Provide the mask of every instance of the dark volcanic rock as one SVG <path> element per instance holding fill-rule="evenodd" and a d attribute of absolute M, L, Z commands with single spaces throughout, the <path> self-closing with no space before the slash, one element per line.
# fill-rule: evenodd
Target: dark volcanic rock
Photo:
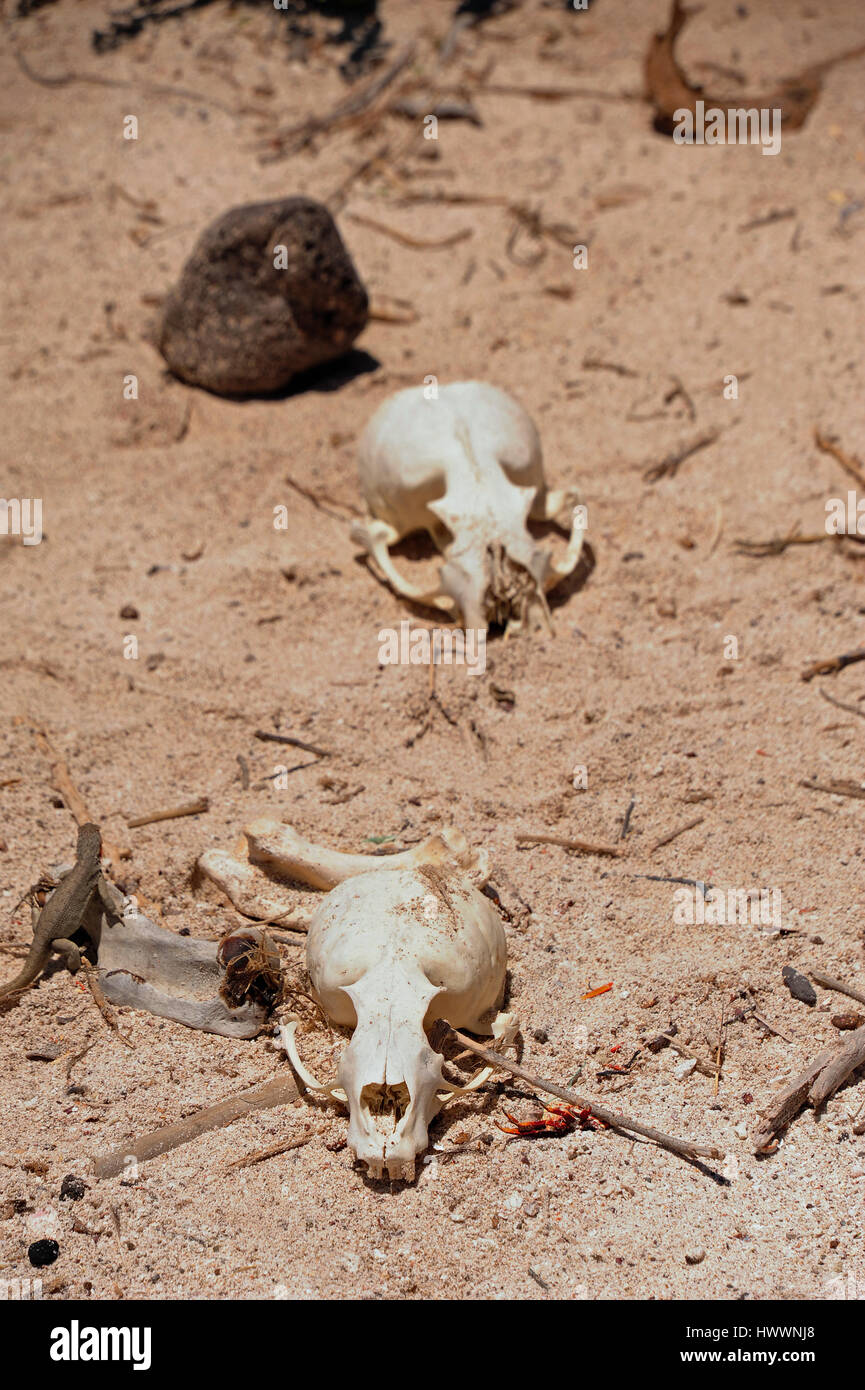
<path fill-rule="evenodd" d="M 293 197 L 233 208 L 205 229 L 184 267 L 178 283 L 166 298 L 156 342 L 172 371 L 183 380 L 224 395 L 248 395 L 277 391 L 299 372 L 342 355 L 368 322 L 368 296 L 327 208 L 307 197 Z"/>
<path fill-rule="evenodd" d="M 793 997 L 811 1007 L 815 1006 L 817 1002 L 816 992 L 808 979 L 789 965 L 785 965 L 782 970 L 782 977 L 789 991 Z"/>

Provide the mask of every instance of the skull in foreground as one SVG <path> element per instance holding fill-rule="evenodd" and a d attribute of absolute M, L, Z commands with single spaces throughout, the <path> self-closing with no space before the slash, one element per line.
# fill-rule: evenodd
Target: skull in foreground
<path fill-rule="evenodd" d="M 368 510 L 367 519 L 352 526 L 352 538 L 366 549 L 397 593 L 415 601 L 460 614 L 465 628 L 484 629 L 491 623 L 521 625 L 531 604 L 538 603 L 548 620 L 545 594 L 576 568 L 583 542 L 584 514 L 575 488 L 548 491 L 544 478 L 539 435 L 529 415 L 512 397 L 488 383 L 469 381 L 442 386 L 431 399 L 422 387 L 405 389 L 385 401 L 368 424 L 359 448 L 359 479 Z M 405 580 L 389 555 L 389 547 L 418 530 L 428 532 L 444 558 L 438 587 L 428 591 Z M 564 559 L 557 561 L 531 537 L 527 521 L 553 521 L 567 509 L 573 514 L 569 542 Z"/>
<path fill-rule="evenodd" d="M 332 890 L 314 915 L 308 937 L 307 962 L 315 996 L 332 1020 L 355 1029 L 338 1065 L 336 1083 L 322 1087 L 306 1071 L 297 1054 L 294 1023 L 283 1026 L 283 1042 L 304 1083 L 347 1102 L 350 1113 L 348 1143 L 373 1177 L 414 1178 L 416 1156 L 426 1148 L 429 1123 L 452 1097 L 480 1085 L 490 1073 L 486 1068 L 464 1088 L 443 1079 L 442 1056 L 431 1047 L 427 1033 L 436 1020 L 445 1019 L 454 1026 L 510 1042 L 517 1029 L 511 1015 L 497 1014 L 505 988 L 506 942 L 502 923 L 491 902 L 462 877 L 431 866 L 371 873 L 349 878 Z"/>

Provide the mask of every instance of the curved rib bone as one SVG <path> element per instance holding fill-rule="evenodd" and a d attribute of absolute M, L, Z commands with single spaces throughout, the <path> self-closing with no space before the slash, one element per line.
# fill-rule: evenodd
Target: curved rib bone
<path fill-rule="evenodd" d="M 280 1038 L 284 1049 L 295 1071 L 308 1090 L 334 1098 L 346 1104 L 348 1103 L 345 1091 L 337 1085 L 336 1080 L 328 1084 L 319 1083 L 301 1061 L 297 1048 L 296 1035 L 299 1020 L 293 1020 L 280 1026 Z"/>
<path fill-rule="evenodd" d="M 261 870 L 225 851 L 210 849 L 199 855 L 198 868 L 224 892 L 239 913 L 254 920 L 278 923 L 287 928 L 294 927 L 305 931 L 309 923 L 309 916 L 293 910 L 289 894 L 265 875 Z"/>
<path fill-rule="evenodd" d="M 439 589 L 425 590 L 411 583 L 401 575 L 389 554 L 389 546 L 397 544 L 400 538 L 396 530 L 385 522 L 373 519 L 367 522 L 355 521 L 350 528 L 351 539 L 362 546 L 375 561 L 386 578 L 397 592 L 415 602 L 448 611 L 454 609 L 454 600 L 450 596 L 442 595 Z"/>

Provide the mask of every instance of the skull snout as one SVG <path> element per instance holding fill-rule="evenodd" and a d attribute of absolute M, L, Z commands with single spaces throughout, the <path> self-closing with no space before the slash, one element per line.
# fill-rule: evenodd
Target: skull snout
<path fill-rule="evenodd" d="M 436 1090 L 442 1085 L 441 1056 L 430 1049 L 424 1037 L 424 1046 L 419 1047 L 417 1057 L 406 1058 L 405 1076 L 388 1075 L 387 1080 L 370 1080 L 359 1065 L 353 1039 L 343 1055 L 339 1070 L 339 1078 L 348 1098 L 350 1115 L 348 1141 L 358 1160 L 365 1163 L 371 1178 L 414 1179 L 416 1155 L 427 1147 L 428 1125 L 442 1106 Z"/>

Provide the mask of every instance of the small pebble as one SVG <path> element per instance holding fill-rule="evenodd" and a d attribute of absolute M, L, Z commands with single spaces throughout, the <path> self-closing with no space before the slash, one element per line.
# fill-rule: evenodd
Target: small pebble
<path fill-rule="evenodd" d="M 28 1257 L 32 1266 L 39 1268 L 52 1264 L 59 1257 L 59 1245 L 54 1239 L 43 1239 L 33 1242 L 28 1249 Z"/>
<path fill-rule="evenodd" d="M 82 1199 L 85 1195 L 87 1188 L 85 1181 L 77 1175 L 71 1173 L 63 1177 L 60 1193 L 60 1200 L 70 1200 L 77 1201 Z"/>
<path fill-rule="evenodd" d="M 132 604 L 125 604 L 120 610 L 119 615 L 122 619 L 129 620 L 137 620 L 140 616 L 139 610 Z"/>
<path fill-rule="evenodd" d="M 48 1042 L 25 1052 L 25 1058 L 28 1060 L 41 1061 L 52 1061 L 57 1059 L 66 1049 L 61 1045 Z"/>
<path fill-rule="evenodd" d="M 546 1043 L 548 1040 L 548 1033 L 546 1029 L 540 1028 L 534 1030 L 532 1035 L 535 1041 L 539 1043 Z"/>
<path fill-rule="evenodd" d="M 785 965 L 782 970 L 782 978 L 792 996 L 809 1007 L 815 1006 L 817 1002 L 816 992 L 808 979 L 789 965 Z"/>
<path fill-rule="evenodd" d="M 831 1015 L 831 1024 L 840 1031 L 847 1030 L 854 1030 L 865 1024 L 865 1015 L 853 1011 Z"/>
<path fill-rule="evenodd" d="M 685 1257 L 686 1264 L 694 1266 L 701 1263 L 706 1257 L 706 1251 L 703 1247 L 694 1251 L 686 1252 Z"/>

